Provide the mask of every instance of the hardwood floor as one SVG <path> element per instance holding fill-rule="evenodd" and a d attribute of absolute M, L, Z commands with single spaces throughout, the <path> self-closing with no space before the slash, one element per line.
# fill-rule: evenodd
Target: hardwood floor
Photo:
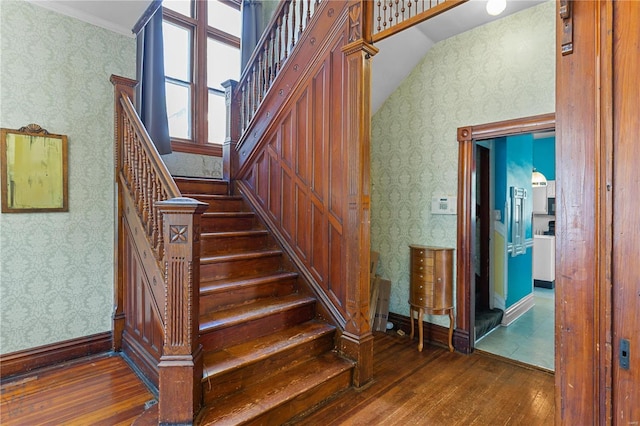
<path fill-rule="evenodd" d="M 130 425 L 144 410 L 145 403 L 155 398 L 120 356 L 103 355 L 84 359 L 78 362 L 68 363 L 61 367 L 44 369 L 27 376 L 19 377 L 9 381 L 1 381 L 0 422 L 3 425 Z"/>
<path fill-rule="evenodd" d="M 417 341 L 395 335 L 376 333 L 374 348 L 374 383 L 362 390 L 351 389 L 343 393 L 339 397 L 305 418 L 292 424 L 301 425 L 405 425 L 453 426 L 458 425 L 554 425 L 554 376 L 542 370 L 533 369 L 487 354 L 476 353 L 469 355 L 449 352 L 443 348 L 426 345 L 421 354 L 417 349 Z"/>
<path fill-rule="evenodd" d="M 417 349 L 417 341 L 391 334 L 376 333 L 374 346 L 375 356 L 374 382 L 359 390 L 349 389 L 316 411 L 301 419 L 291 422 L 292 425 L 442 425 L 554 425 L 554 379 L 551 373 L 526 367 L 486 354 L 476 353 L 469 355 L 450 353 L 443 348 L 426 345 L 421 354 Z M 3 425 L 68 424 L 85 424 L 120 425 L 130 424 L 143 412 L 145 403 L 154 397 L 137 378 L 122 359 L 116 355 L 91 358 L 62 368 L 51 369 L 2 383 L 2 400 L 0 406 L 0 421 Z"/>

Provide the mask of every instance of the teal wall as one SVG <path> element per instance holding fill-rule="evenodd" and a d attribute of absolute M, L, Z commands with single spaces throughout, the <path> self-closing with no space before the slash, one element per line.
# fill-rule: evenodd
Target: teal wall
<path fill-rule="evenodd" d="M 390 311 L 408 317 L 409 267 L 409 244 L 416 244 L 456 247 L 456 215 L 431 215 L 431 196 L 457 194 L 458 144 L 455 138 L 459 127 L 555 112 L 555 2 L 549 1 L 437 43 L 372 117 L 371 160 L 371 248 L 380 253 L 379 274 L 391 280 Z M 448 319 L 426 316 L 427 321 L 448 325 Z"/>
<path fill-rule="evenodd" d="M 525 236 L 530 244 L 533 237 L 532 216 L 532 196 L 531 175 L 533 164 L 533 152 L 534 140 L 531 134 L 495 138 L 494 145 L 495 170 L 494 185 L 495 209 L 501 210 L 501 221 L 505 226 L 507 243 L 512 243 L 511 236 L 511 187 L 517 187 L 526 189 L 528 197 L 524 200 Z M 509 253 L 507 257 L 507 285 L 505 307 L 508 308 L 513 305 L 532 292 L 532 248 L 528 247 L 523 255 L 513 256 Z"/>
<path fill-rule="evenodd" d="M 555 180 L 555 137 L 536 139 L 535 138 L 533 146 L 533 164 L 536 169 L 545 176 L 547 180 Z"/>
<path fill-rule="evenodd" d="M 506 195 L 507 204 L 509 211 L 513 201 L 510 193 L 512 187 L 524 188 L 527 192 L 527 196 L 524 200 L 524 214 L 525 238 L 530 244 L 533 237 L 532 214 L 533 209 L 531 176 L 533 167 L 533 135 L 526 134 L 507 137 L 505 142 L 506 148 L 505 164 L 495 167 L 506 167 L 506 188 L 500 188 Z M 532 270 L 532 247 L 528 247 L 525 253 L 515 256 L 509 254 L 507 263 L 508 273 L 507 297 L 505 303 L 507 309 L 519 301 L 524 297 L 532 293 L 533 289 Z M 507 220 L 507 241 L 511 242 L 511 221 Z M 510 210 L 504 217 L 511 218 Z"/>
<path fill-rule="evenodd" d="M 109 80 L 111 74 L 135 78 L 135 40 L 20 0 L 16 1 L 0 1 L 0 82 L 1 102 L 0 127 L 16 129 L 34 122 L 51 132 L 68 135 L 68 160 L 69 212 L 62 213 L 0 214 L 0 353 L 7 353 L 111 330 L 111 318 L 113 307 L 114 198 L 113 129 L 113 88 Z"/>

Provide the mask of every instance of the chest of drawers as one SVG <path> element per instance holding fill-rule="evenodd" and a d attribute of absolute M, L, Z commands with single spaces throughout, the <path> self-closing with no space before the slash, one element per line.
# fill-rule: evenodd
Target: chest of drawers
<path fill-rule="evenodd" d="M 454 323 L 453 314 L 453 253 L 454 249 L 450 248 L 435 247 L 418 245 L 410 245 L 410 288 L 409 297 L 411 324 L 411 339 L 414 334 L 414 312 L 418 313 L 419 351 L 423 349 L 423 317 L 425 313 L 433 315 L 448 315 L 450 320 L 448 341 L 449 349 L 453 351 L 452 339 Z"/>

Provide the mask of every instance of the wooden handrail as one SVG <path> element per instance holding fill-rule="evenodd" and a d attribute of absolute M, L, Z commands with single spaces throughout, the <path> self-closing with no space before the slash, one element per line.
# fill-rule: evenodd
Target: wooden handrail
<path fill-rule="evenodd" d="M 202 353 L 198 335 L 199 317 L 200 217 L 208 205 L 189 198 L 182 198 L 180 191 L 149 136 L 132 103 L 134 81 L 113 75 L 111 80 L 115 87 L 115 177 L 117 185 L 118 223 L 116 239 L 115 279 L 114 350 L 125 348 L 132 361 L 144 372 L 157 380 L 159 424 L 192 424 L 201 406 Z"/>
<path fill-rule="evenodd" d="M 269 24 L 259 41 L 239 81 L 236 94 L 240 107 L 240 131 L 241 135 L 248 128 L 260 105 L 286 61 L 302 36 L 309 24 L 321 0 L 283 0 L 277 7 Z"/>
<path fill-rule="evenodd" d="M 180 197 L 181 193 L 145 129 L 137 114 L 129 96 L 122 91 L 120 101 L 123 115 L 121 147 L 118 151 L 121 155 L 116 160 L 117 167 L 135 202 L 138 214 L 144 224 L 147 236 L 152 246 L 155 257 L 158 261 L 163 260 L 164 250 L 162 231 L 162 216 L 154 203 L 160 201 Z"/>
<path fill-rule="evenodd" d="M 417 24 L 434 17 L 450 9 L 468 1 L 469 0 L 368 0 L 368 7 L 372 8 L 372 41 L 377 42 Z"/>

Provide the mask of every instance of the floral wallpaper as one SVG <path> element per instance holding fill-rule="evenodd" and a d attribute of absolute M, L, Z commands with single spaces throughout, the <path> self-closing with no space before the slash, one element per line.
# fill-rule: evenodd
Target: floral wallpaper
<path fill-rule="evenodd" d="M 0 75 L 0 127 L 16 129 L 34 122 L 51 132 L 68 135 L 69 211 L 64 213 L 0 214 L 0 353 L 7 353 L 111 330 L 113 303 L 114 197 L 113 154 L 113 89 L 109 79 L 111 73 L 131 78 L 135 75 L 135 40 L 54 12 L 21 0 L 0 2 L 0 42 L 1 52 Z"/>
<path fill-rule="evenodd" d="M 456 215 L 431 215 L 431 196 L 457 195 L 457 173 L 458 151 L 456 132 L 458 127 L 492 122 L 553 112 L 555 108 L 555 3 L 549 1 L 445 40 L 435 45 L 372 118 L 371 161 L 371 249 L 380 252 L 379 274 L 392 281 L 389 311 L 408 316 L 409 268 L 409 244 L 417 244 L 456 247 Z M 424 317 L 432 322 L 448 326 L 448 319 L 440 316 Z"/>

